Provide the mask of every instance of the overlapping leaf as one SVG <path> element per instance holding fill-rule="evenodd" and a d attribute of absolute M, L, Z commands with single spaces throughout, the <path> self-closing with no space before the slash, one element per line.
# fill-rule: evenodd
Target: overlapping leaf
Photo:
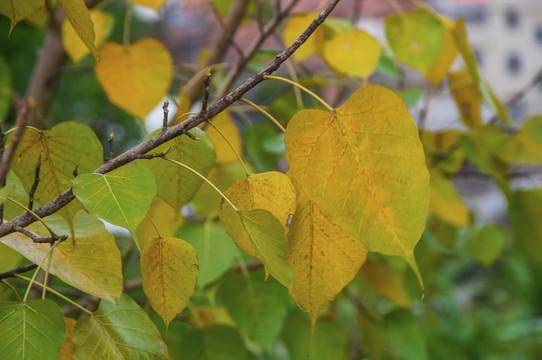
<path fill-rule="evenodd" d="M 469 213 L 467 208 L 458 193 L 451 179 L 445 177 L 438 171 L 432 171 L 430 178 L 430 196 L 429 211 L 438 216 L 447 223 L 458 226 L 466 226 L 470 224 Z"/>
<path fill-rule="evenodd" d="M 91 214 L 98 216 L 111 223 L 128 229 L 135 236 L 136 228 L 145 216 L 150 207 L 153 198 L 156 193 L 156 184 L 153 176 L 150 171 L 143 167 L 136 165 L 127 165 L 103 175 L 99 174 L 86 174 L 78 176 L 74 181 L 73 192 Z"/>
<path fill-rule="evenodd" d="M 180 211 L 174 209 L 168 204 L 155 195 L 152 201 L 150 208 L 145 217 L 137 227 L 136 236 L 141 248 L 145 247 L 146 242 L 154 236 L 158 236 L 156 228 L 159 228 L 160 236 L 165 237 L 173 237 L 178 227 L 183 223 L 184 219 Z"/>
<path fill-rule="evenodd" d="M 230 145 L 231 144 L 239 155 L 243 157 L 243 147 L 240 134 L 233 120 L 227 111 L 223 111 L 216 116 L 212 118 L 211 123 L 225 136 L 229 142 L 229 144 L 219 132 L 212 126 L 208 126 L 205 131 L 207 134 L 216 152 L 216 162 L 219 163 L 239 162 L 238 158 L 235 154 Z"/>
<path fill-rule="evenodd" d="M 105 228 L 102 222 L 95 217 L 79 211 L 74 218 L 75 232 L 75 239 L 70 237 L 54 248 L 50 267 L 46 259 L 43 268 L 49 268 L 50 273 L 57 276 L 67 283 L 83 291 L 95 296 L 117 302 L 122 290 L 122 282 L 121 257 L 113 236 Z M 31 261 L 38 264 L 49 254 L 50 244 L 35 244 L 31 239 L 20 233 L 12 233 L 4 237 L 0 241 L 17 251 Z M 69 227 L 62 218 L 55 214 L 46 218 L 47 224 L 59 235 L 70 235 Z M 45 228 L 40 223 L 34 223 L 27 228 L 40 236 L 50 236 Z"/>
<path fill-rule="evenodd" d="M 4 14 L 11 19 L 10 35 L 13 29 L 17 23 L 24 19 L 29 17 L 39 10 L 45 4 L 45 0 L 29 0 L 25 1 L 15 0 L 8 0 L 0 2 L 0 14 Z"/>
<path fill-rule="evenodd" d="M 293 273 L 293 284 L 289 294 L 295 299 L 299 306 L 309 313 L 313 328 L 320 311 L 327 307 L 336 296 L 355 276 L 366 258 L 367 251 L 361 243 L 330 221 L 319 206 L 315 204 L 300 192 L 298 192 L 296 213 L 293 218 L 288 235 L 288 243 L 289 247 L 288 256 L 286 260 Z"/>
<path fill-rule="evenodd" d="M 340 73 L 360 77 L 364 79 L 368 78 L 376 69 L 381 53 L 381 47 L 379 42 L 368 33 L 362 30 L 354 29 L 344 34 L 339 35 L 324 43 L 324 57 L 327 63 L 334 69 Z"/>
<path fill-rule="evenodd" d="M 74 329 L 77 321 L 74 319 L 64 317 L 64 319 L 66 330 L 66 337 L 62 345 L 58 359 L 59 360 L 74 360 L 73 353 L 73 340 L 72 338 Z"/>
<path fill-rule="evenodd" d="M 92 21 L 90 13 L 85 4 L 84 0 L 58 0 L 66 16 L 72 25 L 77 34 L 96 59 L 99 59 L 99 55 L 95 45 L 95 37 L 93 21 Z"/>
<path fill-rule="evenodd" d="M 197 278 L 199 271 L 197 254 L 193 247 L 182 239 L 153 237 L 146 244 L 140 256 L 141 271 L 143 282 L 143 288 L 154 310 L 161 316 L 167 327 L 170 321 L 186 307 L 195 288 Z"/>
<path fill-rule="evenodd" d="M 61 30 L 62 32 L 62 43 L 66 52 L 73 62 L 77 63 L 90 53 L 89 49 L 81 39 L 69 21 L 65 19 L 62 24 Z M 109 27 L 111 26 L 112 20 L 107 13 L 100 9 L 95 9 L 90 11 L 90 17 L 94 27 L 95 38 L 94 45 L 96 48 L 104 41 Z"/>
<path fill-rule="evenodd" d="M 433 85 L 436 86 L 446 77 L 450 68 L 454 62 L 459 52 L 453 34 L 455 22 L 451 19 L 442 14 L 438 14 L 437 17 L 442 24 L 443 32 L 442 44 L 438 56 L 433 64 L 424 74 L 427 79 L 430 80 Z"/>
<path fill-rule="evenodd" d="M 332 222 L 360 241 L 368 250 L 404 257 L 418 274 L 413 250 L 424 228 L 429 199 L 428 173 L 417 129 L 401 99 L 390 90 L 378 85 L 370 85 L 357 90 L 343 106 L 331 113 L 317 110 L 302 110 L 291 119 L 285 135 L 286 154 L 291 176 L 312 201 L 320 207 Z"/>
<path fill-rule="evenodd" d="M 12 360 L 57 359 L 59 355 L 60 349 L 66 335 L 66 332 L 61 309 L 57 304 L 50 300 L 46 299 L 19 303 L 17 302 L 0 302 L 0 347 L 0 358 Z"/>
<path fill-rule="evenodd" d="M 467 69 L 463 69 L 449 74 L 449 86 L 453 97 L 461 116 L 462 123 L 469 128 L 476 128 L 482 126 L 482 118 L 481 114 L 482 104 L 482 97 L 472 79 L 472 78 Z"/>
<path fill-rule="evenodd" d="M 283 37 L 285 46 L 290 46 L 297 38 L 312 22 L 319 14 L 315 12 L 310 12 L 293 16 L 284 24 Z M 311 55 L 316 51 L 318 42 L 322 42 L 324 39 L 321 29 L 317 29 L 298 50 L 291 55 L 297 61 L 303 60 Z"/>
<path fill-rule="evenodd" d="M 137 164 L 145 167 L 150 170 L 155 177 L 157 188 L 157 195 L 163 200 L 169 204 L 176 210 L 178 210 L 192 199 L 196 192 L 203 182 L 201 178 L 183 167 L 160 159 L 155 159 L 151 160 L 138 160 Z M 195 128 L 190 130 L 191 133 L 199 138 L 199 141 L 195 141 L 186 136 L 179 136 L 155 148 L 152 152 L 163 152 L 169 149 L 167 156 L 188 166 L 197 171 L 205 177 L 215 164 L 216 154 L 208 137 L 204 132 L 199 129 Z M 159 130 L 148 135 L 149 138 L 157 134 Z"/>
<path fill-rule="evenodd" d="M 168 359 L 167 348 L 154 324 L 143 310 L 126 294 L 121 294 L 119 306 L 106 301 L 101 301 L 99 307 L 93 315 L 80 319 L 77 323 L 73 333 L 74 357 L 78 360 L 93 360 L 99 358 L 114 360 L 129 359 Z"/>
<path fill-rule="evenodd" d="M 185 224 L 177 230 L 176 236 L 183 239 L 194 247 L 198 256 L 199 266 L 199 272 L 197 284 L 198 288 L 202 288 L 218 279 L 232 265 L 239 250 L 237 249 L 220 224 L 214 223 L 209 220 L 204 223 L 198 222 L 190 222 Z"/>
<path fill-rule="evenodd" d="M 74 122 L 63 122 L 50 130 L 42 131 L 30 127 L 26 128 L 12 158 L 11 167 L 21 181 L 28 194 L 34 181 L 35 169 L 40 153 L 42 157 L 39 185 L 34 196 L 35 200 L 42 204 L 46 204 L 71 187 L 76 167 L 79 174 L 84 174 L 93 171 L 103 163 L 103 148 L 93 131 L 85 125 Z M 80 201 L 73 201 L 58 211 L 69 223 L 76 212 L 82 208 Z"/>
<path fill-rule="evenodd" d="M 100 50 L 100 60 L 96 65 L 96 76 L 102 87 L 112 103 L 118 106 L 125 111 L 143 120 L 148 113 L 166 96 L 169 89 L 173 74 L 172 70 L 173 64 L 171 56 L 165 46 L 159 40 L 144 38 L 131 45 L 123 45 L 112 42 L 105 43 Z"/>

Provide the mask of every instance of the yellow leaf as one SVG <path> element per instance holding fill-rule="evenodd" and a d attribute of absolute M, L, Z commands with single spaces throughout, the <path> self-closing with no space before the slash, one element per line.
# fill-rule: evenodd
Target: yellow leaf
<path fill-rule="evenodd" d="M 428 164 L 433 163 L 438 157 L 438 168 L 450 174 L 456 173 L 461 167 L 465 157 L 463 152 L 459 150 L 451 151 L 449 150 L 456 147 L 461 133 L 459 130 L 452 129 L 439 132 L 435 132 L 425 129 L 421 132 L 420 136 L 424 149 L 426 160 Z"/>
<path fill-rule="evenodd" d="M 437 86 L 446 76 L 450 68 L 454 62 L 459 52 L 458 48 L 457 48 L 453 34 L 455 24 L 453 20 L 443 15 L 439 15 L 438 17 L 443 27 L 443 34 L 442 45 L 438 57 L 434 63 L 424 74 L 427 79 L 431 81 L 434 86 Z"/>
<path fill-rule="evenodd" d="M 316 12 L 311 12 L 293 16 L 285 23 L 283 33 L 284 46 L 290 46 L 306 29 L 319 14 Z M 307 40 L 292 56 L 297 61 L 303 60 L 313 54 L 316 50 L 318 42 L 323 42 L 324 36 L 319 27 L 315 31 Z"/>
<path fill-rule="evenodd" d="M 143 38 L 132 45 L 123 45 L 109 41 L 103 45 L 100 51 L 101 60 L 96 65 L 96 76 L 102 87 L 112 103 L 142 120 L 167 94 L 172 78 L 172 59 L 166 47 L 156 39 Z"/>
<path fill-rule="evenodd" d="M 469 213 L 467 208 L 458 193 L 451 179 L 446 178 L 437 171 L 432 171 L 430 178 L 430 196 L 429 211 L 440 217 L 443 221 L 456 226 L 466 226 L 470 224 Z"/>
<path fill-rule="evenodd" d="M 330 221 L 319 206 L 315 204 L 299 192 L 297 198 L 297 209 L 292 221 L 288 236 L 289 251 L 286 260 L 293 273 L 293 284 L 289 293 L 299 306 L 308 312 L 313 327 L 320 311 L 327 307 L 336 296 L 355 276 L 366 258 L 367 251 L 360 242 L 346 233 Z"/>
<path fill-rule="evenodd" d="M 26 18 L 29 17 L 39 10 L 44 4 L 45 0 L 27 0 L 23 1 L 19 0 L 5 0 L 0 2 L 0 13 L 5 15 L 11 19 L 11 24 L 10 28 L 9 33 L 10 34 L 17 23 Z"/>
<path fill-rule="evenodd" d="M 368 284 L 381 296 L 401 307 L 410 308 L 411 302 L 405 287 L 404 276 L 404 272 L 389 265 L 384 263 L 374 261 L 369 259 L 365 263 L 362 267 L 360 273 Z"/>
<path fill-rule="evenodd" d="M 121 257 L 120 252 L 116 245 L 114 238 L 105 228 L 102 222 L 98 218 L 81 211 L 74 216 L 75 239 L 71 239 L 69 227 L 59 215 L 52 215 L 46 218 L 47 224 L 59 235 L 68 235 L 68 239 L 57 246 L 53 252 L 51 264 L 49 268 L 50 273 L 57 276 L 66 283 L 92 295 L 114 302 L 118 302 L 122 289 L 122 280 Z M 40 264 L 44 258 L 49 256 L 50 244 L 36 244 L 31 239 L 20 233 L 12 233 L 0 239 L 5 244 L 18 252 L 34 263 Z M 41 223 L 34 223 L 27 228 L 41 238 L 50 235 Z M 43 268 L 48 269 L 48 260 L 44 260 Z"/>
<path fill-rule="evenodd" d="M 62 40 L 63 46 L 71 60 L 76 63 L 78 62 L 88 55 L 90 51 L 82 41 L 69 21 L 65 19 L 62 24 Z M 109 24 L 109 19 L 107 14 L 100 9 L 95 9 L 90 11 L 90 16 L 94 26 L 95 40 L 94 44 L 97 48 L 105 39 Z"/>
<path fill-rule="evenodd" d="M 146 216 L 137 227 L 136 233 L 137 239 L 141 247 L 143 248 L 148 240 L 154 236 L 158 236 L 156 228 L 157 228 L 161 237 L 173 237 L 177 229 L 184 221 L 184 219 L 180 211 L 176 210 L 171 206 L 156 195 L 153 199 L 148 212 Z"/>
<path fill-rule="evenodd" d="M 151 8 L 157 10 L 161 8 L 169 0 L 127 0 L 130 2 L 134 4 L 142 6 Z"/>
<path fill-rule="evenodd" d="M 77 322 L 76 320 L 64 316 L 64 320 L 66 328 L 66 337 L 64 341 L 60 350 L 59 359 L 57 360 L 74 360 L 73 353 L 73 342 L 72 337 L 74 328 Z"/>
<path fill-rule="evenodd" d="M 99 55 L 95 45 L 95 39 L 94 26 L 89 12 L 83 0 L 58 0 L 67 17 L 77 34 L 96 59 L 99 59 Z"/>
<path fill-rule="evenodd" d="M 417 273 L 421 285 L 421 278 L 414 257 L 413 250 L 424 229 L 429 200 L 429 179 L 423 151 L 416 126 L 399 96 L 392 91 L 379 85 L 368 85 L 356 91 L 342 107 L 330 112 L 315 110 L 301 110 L 290 120 L 285 136 L 286 156 L 291 175 L 311 200 L 322 208 L 329 219 L 358 240 L 370 251 L 403 257 Z"/>
<path fill-rule="evenodd" d="M 233 146 L 237 152 L 242 158 L 243 154 L 243 149 L 241 137 L 235 124 L 228 111 L 223 111 L 211 119 L 212 124 L 216 126 L 220 130 Z M 239 161 L 231 147 L 221 134 L 217 132 L 213 126 L 208 126 L 205 130 L 217 154 L 216 159 L 216 163 L 226 163 L 237 162 Z"/>
<path fill-rule="evenodd" d="M 195 288 L 199 269 L 198 261 L 196 252 L 192 246 L 183 240 L 175 238 L 168 238 L 152 237 L 146 244 L 140 256 L 141 271 L 143 283 L 143 289 L 150 301 L 152 307 L 164 321 L 167 327 L 171 320 L 186 307 Z"/>
<path fill-rule="evenodd" d="M 482 98 L 467 69 L 463 69 L 449 74 L 449 86 L 456 105 L 461 115 L 461 119 L 464 125 L 471 129 L 482 126 L 481 108 L 482 104 Z"/>
<path fill-rule="evenodd" d="M 365 31 L 354 29 L 344 34 L 336 36 L 329 41 L 326 41 L 324 47 L 324 57 L 328 65 L 340 73 L 364 78 L 368 78 L 375 70 L 380 58 L 381 52 L 381 47 L 379 42 L 373 37 Z"/>
<path fill-rule="evenodd" d="M 288 176 L 278 172 L 272 171 L 258 174 L 251 174 L 246 178 L 236 181 L 225 193 L 226 197 L 240 210 L 264 209 L 270 212 L 281 224 L 285 233 L 287 233 L 288 229 L 287 225 L 289 217 L 294 214 L 296 207 L 296 197 L 295 190 Z M 230 235 L 237 246 L 251 256 L 258 257 L 252 243 L 244 230 L 243 224 L 235 210 L 226 202 L 223 202 L 220 211 L 220 217 L 224 225 L 226 232 Z M 231 235 L 236 233 L 236 237 Z"/>

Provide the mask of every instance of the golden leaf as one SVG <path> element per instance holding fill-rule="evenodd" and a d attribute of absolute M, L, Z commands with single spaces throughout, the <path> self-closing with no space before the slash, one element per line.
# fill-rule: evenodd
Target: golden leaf
<path fill-rule="evenodd" d="M 336 296 L 355 276 L 366 258 L 367 251 L 362 244 L 329 220 L 320 207 L 298 192 L 296 214 L 294 215 L 288 236 L 289 251 L 286 260 L 293 273 L 293 285 L 289 292 L 300 307 L 308 311 L 313 327 L 320 311 L 327 307 Z"/>
<path fill-rule="evenodd" d="M 62 44 L 68 55 L 73 62 L 77 63 L 91 52 L 80 38 L 71 24 L 66 18 L 62 24 L 61 30 L 62 32 Z M 94 26 L 95 39 L 94 44 L 97 48 L 105 39 L 109 24 L 109 19 L 107 14 L 100 9 L 95 9 L 90 11 L 90 16 Z"/>
<path fill-rule="evenodd" d="M 143 38 L 132 45 L 123 45 L 112 42 L 105 43 L 100 50 L 101 59 L 96 65 L 96 76 L 102 87 L 112 103 L 142 120 L 167 94 L 172 78 L 172 59 L 166 47 L 156 39 Z"/>
<path fill-rule="evenodd" d="M 368 78 L 375 70 L 381 55 L 381 47 L 379 42 L 368 33 L 362 30 L 354 29 L 344 34 L 336 36 L 332 39 L 325 42 L 324 49 L 324 57 L 328 65 L 340 73 L 356 76 L 363 78 Z"/>
<path fill-rule="evenodd" d="M 283 34 L 284 45 L 289 46 L 305 31 L 315 18 L 320 15 L 316 12 L 311 12 L 293 16 L 285 23 Z M 297 61 L 303 60 L 313 54 L 316 50 L 318 42 L 322 42 L 325 37 L 318 27 L 315 31 L 299 49 L 291 55 Z"/>
<path fill-rule="evenodd" d="M 481 114 L 482 98 L 467 69 L 463 69 L 449 74 L 449 86 L 458 109 L 461 115 L 461 119 L 464 125 L 471 129 L 482 126 L 482 118 Z"/>
<path fill-rule="evenodd" d="M 241 137 L 235 124 L 228 111 L 223 111 L 211 119 L 212 124 L 226 137 L 233 146 L 239 155 L 243 156 L 243 147 Z M 237 162 L 239 161 L 232 148 L 220 133 L 212 126 L 208 126 L 205 130 L 216 152 L 216 163 L 226 163 Z"/>
<path fill-rule="evenodd" d="M 440 217 L 444 221 L 450 224 L 458 226 L 469 225 L 470 221 L 469 216 L 469 212 L 454 186 L 451 179 L 446 178 L 437 170 L 431 171 L 430 182 L 430 196 L 429 211 Z"/>
<path fill-rule="evenodd" d="M 285 136 L 286 158 L 290 167 L 290 174 L 313 202 L 321 207 L 330 220 L 362 243 L 368 250 L 405 258 L 418 275 L 421 285 L 421 279 L 414 257 L 413 250 L 424 229 L 429 199 L 429 179 L 423 151 L 416 126 L 399 96 L 388 89 L 378 85 L 368 85 L 356 91 L 342 107 L 330 112 L 315 110 L 301 110 L 290 120 Z"/>
<path fill-rule="evenodd" d="M 164 321 L 167 327 L 171 320 L 186 307 L 195 288 L 199 271 L 197 255 L 193 247 L 183 240 L 175 238 L 168 238 L 152 237 L 146 244 L 140 256 L 141 271 L 143 283 L 143 289 L 150 301 L 152 307 Z"/>

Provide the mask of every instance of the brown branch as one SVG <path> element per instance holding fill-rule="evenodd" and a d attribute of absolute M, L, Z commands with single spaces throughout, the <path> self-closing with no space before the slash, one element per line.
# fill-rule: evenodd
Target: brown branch
<path fill-rule="evenodd" d="M 32 264 L 25 265 L 19 266 L 11 270 L 6 272 L 0 273 L 0 279 L 4 279 L 9 278 L 17 274 L 23 273 L 31 270 L 37 268 L 37 265 L 32 263 Z"/>
<path fill-rule="evenodd" d="M 35 168 L 35 174 L 34 181 L 30 190 L 29 194 L 28 209 L 32 210 L 33 206 L 35 192 L 36 192 L 38 184 L 39 184 L 39 178 L 41 166 L 42 156 L 42 152 L 40 152 L 38 159 L 38 161 Z"/>
<path fill-rule="evenodd" d="M 264 76 L 272 73 L 298 49 L 327 17 L 341 0 L 332 0 L 327 6 L 299 37 L 295 40 L 293 44 L 281 52 L 261 71 L 248 79 L 240 86 L 208 107 L 205 114 L 200 112 L 181 123 L 170 128 L 143 142 L 99 167 L 94 173 L 101 174 L 105 174 L 130 162 L 136 159 L 141 155 L 147 153 L 158 146 L 180 135 L 205 121 L 207 117 L 211 118 L 224 110 L 236 101 L 243 97 L 243 95 L 263 81 Z M 33 211 L 36 215 L 42 218 L 56 212 L 75 198 L 71 188 L 70 188 L 50 202 Z M 14 226 L 25 227 L 37 220 L 32 215 L 25 213 L 0 226 L 0 237 L 4 236 L 12 232 Z"/>

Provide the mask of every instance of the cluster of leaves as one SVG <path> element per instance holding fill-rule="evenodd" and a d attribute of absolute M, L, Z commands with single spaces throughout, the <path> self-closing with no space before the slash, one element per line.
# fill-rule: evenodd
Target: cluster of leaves
<path fill-rule="evenodd" d="M 542 265 L 539 248 L 542 195 L 540 189 L 521 190 L 511 184 L 511 170 L 542 164 L 542 117 L 535 117 L 513 129 L 510 114 L 480 75 L 462 20 L 454 21 L 425 7 L 410 12 L 391 15 L 385 19 L 387 45 L 342 18 L 328 18 L 291 57 L 298 64 L 319 56 L 333 74 L 310 74 L 295 85 L 318 102 L 314 109 L 303 108 L 307 98 L 291 90 L 277 96 L 269 108 L 280 120 L 245 99 L 274 122 L 284 135 L 268 122 L 246 125 L 242 135 L 229 109 L 210 119 L 207 128 L 197 128 L 163 143 L 131 163 L 107 172 L 96 172 L 104 163 L 104 147 L 92 129 L 76 121 L 64 121 L 48 130 L 27 126 L 17 140 L 17 126 L 7 132 L 5 155 L 16 141 L 6 182 L 0 193 L 6 226 L 40 205 L 46 205 L 71 189 L 75 198 L 51 215 L 0 238 L 2 271 L 11 269 L 25 258 L 47 273 L 42 281 L 16 274 L 15 279 L 30 282 L 24 294 L 4 278 L 0 294 L 0 356 L 11 359 L 128 358 L 247 359 L 255 357 L 284 359 L 409 358 L 476 358 L 498 343 L 494 356 L 532 357 L 541 342 L 535 338 L 522 339 L 521 347 L 513 346 L 524 333 L 517 329 L 536 314 L 536 292 L 529 292 Z M 111 41 L 116 19 L 106 8 L 88 10 L 83 1 L 58 1 L 67 16 L 61 25 L 62 43 L 74 67 L 94 62 L 95 82 L 113 105 L 140 121 L 172 91 L 173 59 L 161 41 L 142 37 L 132 44 Z M 373 73 L 399 79 L 398 65 L 420 72 L 432 86 L 449 88 L 466 131 L 452 130 L 436 132 L 418 128 L 408 110 L 424 93 L 417 88 L 393 89 L 373 84 L 353 90 L 341 107 L 331 106 L 303 86 L 365 84 Z M 452 181 L 461 171 L 466 159 L 495 181 L 508 202 L 513 238 L 497 224 L 481 224 L 465 205 Z M 490 301 L 507 310 L 497 336 L 485 334 L 497 317 L 487 310 L 473 318 L 462 333 L 457 328 L 473 309 L 453 301 L 462 286 L 477 286 L 486 271 L 497 284 L 502 273 L 512 278 L 505 287 L 490 288 Z M 11 19 L 11 30 L 19 20 L 47 15 L 43 0 L 0 3 L 0 12 Z M 284 44 L 289 47 L 320 13 L 289 16 L 283 27 Z M 0 58 L 0 118 L 8 117 L 12 69 Z M 179 115 L 190 112 L 189 80 L 175 94 Z M 114 237 L 99 219 L 129 230 L 130 241 Z M 246 69 L 260 71 L 262 61 L 274 58 L 261 48 Z M 483 123 L 481 109 L 485 104 L 501 122 Z M 526 304 L 505 293 L 513 290 L 534 297 Z M 133 3 L 158 9 L 165 1 L 129 0 Z M 272 11 L 256 1 L 247 7 L 247 13 Z M 43 287 L 40 300 L 29 300 L 32 284 Z M 92 296 L 102 299 L 94 312 L 83 307 Z M 211 79 L 218 89 L 226 74 L 217 69 Z M 290 169 L 286 174 L 275 170 L 283 155 Z M 60 306 L 82 314 L 77 320 L 63 315 Z M 450 71 L 457 58 L 461 56 L 464 69 Z M 158 139 L 165 131 L 158 129 L 143 140 Z M 425 304 L 420 300 L 419 287 L 429 290 Z M 216 12 L 227 11 L 226 2 L 216 1 Z M 485 292 L 477 288 L 466 292 L 481 297 Z M 533 319 L 528 329 L 540 331 Z M 287 80 L 267 75 L 268 81 Z"/>

